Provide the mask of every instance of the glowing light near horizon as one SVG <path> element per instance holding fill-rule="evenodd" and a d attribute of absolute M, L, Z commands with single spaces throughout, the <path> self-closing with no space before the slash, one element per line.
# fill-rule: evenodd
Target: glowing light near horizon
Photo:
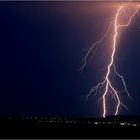
<path fill-rule="evenodd" d="M 126 13 L 125 13 L 127 8 L 128 8 L 128 4 L 121 4 L 118 8 L 114 17 L 114 19 L 115 20 L 111 21 L 106 33 L 105 34 L 100 40 L 96 42 L 90 47 L 85 56 L 83 64 L 80 69 L 83 70 L 87 64 L 87 60 L 92 50 L 93 51 L 94 49 L 94 54 L 96 53 L 95 50 L 96 52 L 95 48 L 102 44 L 102 43 L 106 38 L 111 28 L 112 25 L 113 27 L 113 34 L 111 50 L 110 58 L 109 62 L 107 66 L 107 72 L 106 72 L 104 80 L 100 82 L 95 86 L 92 87 L 90 91 L 86 96 L 86 100 L 87 99 L 93 94 L 95 95 L 99 93 L 102 93 L 101 98 L 100 96 L 99 103 L 102 99 L 102 117 L 106 117 L 107 113 L 107 109 L 110 107 L 107 107 L 107 95 L 110 94 L 115 100 L 116 105 L 115 106 L 115 110 L 114 115 L 117 115 L 119 112 L 121 106 L 125 107 L 127 110 L 127 107 L 122 101 L 118 93 L 118 92 L 113 85 L 111 80 L 110 79 L 111 74 L 112 76 L 112 71 L 120 79 L 124 88 L 125 93 L 127 93 L 128 97 L 131 98 L 131 97 L 127 89 L 127 87 L 123 76 L 122 76 L 117 72 L 115 63 L 114 62 L 114 58 L 115 54 L 118 41 L 119 35 L 119 29 L 122 28 L 128 27 L 135 16 L 137 14 L 140 7 L 140 5 L 139 4 L 135 4 L 134 10 L 131 14 L 129 13 L 128 17 L 128 21 L 125 23 L 124 24 L 120 23 L 120 18 L 122 17 L 122 13 L 123 13 L 128 14 Z"/>

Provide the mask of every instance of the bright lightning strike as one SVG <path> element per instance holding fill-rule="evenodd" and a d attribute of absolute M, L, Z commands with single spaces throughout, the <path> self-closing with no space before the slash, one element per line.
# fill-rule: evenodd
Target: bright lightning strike
<path fill-rule="evenodd" d="M 113 72 L 121 81 L 124 88 L 124 92 L 127 93 L 128 97 L 130 97 L 130 95 L 127 89 L 127 87 L 123 76 L 122 76 L 117 72 L 116 67 L 114 61 L 115 54 L 119 36 L 120 32 L 119 33 L 120 28 L 128 27 L 131 23 L 132 20 L 138 12 L 140 5 L 135 5 L 134 12 L 128 15 L 128 19 L 127 23 L 123 24 L 120 23 L 120 19 L 122 15 L 122 13 L 125 13 L 126 15 L 127 4 L 125 4 L 119 6 L 112 22 L 110 22 L 110 24 L 104 36 L 98 41 L 93 44 L 89 49 L 86 54 L 84 58 L 83 65 L 81 66 L 81 70 L 83 70 L 87 64 L 87 60 L 91 52 L 94 51 L 94 55 L 96 52 L 97 48 L 99 45 L 103 45 L 105 39 L 106 39 L 112 25 L 113 27 L 113 34 L 111 52 L 109 62 L 107 66 L 107 72 L 106 72 L 104 80 L 100 82 L 95 86 L 91 88 L 91 89 L 87 96 L 86 94 L 86 99 L 88 99 L 92 94 L 97 95 L 95 94 L 101 93 L 101 96 L 99 100 L 100 102 L 102 99 L 102 107 L 103 105 L 102 112 L 102 117 L 106 118 L 108 109 L 107 104 L 107 95 L 110 94 L 115 100 L 116 105 L 115 106 L 115 110 L 114 115 L 117 115 L 119 112 L 121 106 L 125 107 L 127 110 L 127 106 L 124 104 L 123 103 L 118 93 L 119 93 L 114 86 L 112 81 L 110 79 L 110 75 L 111 77 Z"/>

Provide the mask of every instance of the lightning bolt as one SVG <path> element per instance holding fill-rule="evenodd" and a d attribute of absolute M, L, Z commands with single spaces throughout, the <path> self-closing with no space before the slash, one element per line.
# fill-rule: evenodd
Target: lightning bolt
<path fill-rule="evenodd" d="M 93 93 L 93 95 L 97 95 L 99 93 L 102 95 L 98 101 L 99 103 L 102 99 L 102 107 L 103 105 L 102 112 L 102 117 L 104 117 L 104 119 L 107 115 L 107 95 L 110 94 L 115 100 L 116 105 L 115 106 L 115 110 L 114 115 L 117 115 L 119 112 L 121 106 L 125 107 L 127 110 L 127 106 L 122 102 L 120 95 L 119 97 L 119 91 L 117 91 L 113 85 L 113 83 L 110 79 L 110 75 L 111 77 L 113 72 L 121 81 L 124 88 L 123 92 L 124 91 L 127 94 L 130 99 L 131 97 L 128 91 L 124 77 L 119 74 L 116 69 L 115 63 L 114 62 L 115 54 L 117 46 L 119 36 L 120 32 L 120 28 L 128 27 L 131 23 L 132 20 L 138 12 L 139 10 L 140 5 L 137 4 L 134 8 L 136 10 L 130 14 L 129 14 L 127 23 L 123 24 L 120 23 L 120 18 L 121 18 L 123 13 L 127 14 L 126 13 L 126 11 L 128 4 L 121 4 L 118 8 L 113 21 L 112 20 L 104 36 L 98 41 L 93 44 L 88 50 L 84 58 L 83 63 L 80 69 L 83 70 L 87 64 L 87 60 L 92 51 L 94 51 L 94 55 L 99 45 L 103 45 L 105 44 L 104 41 L 107 37 L 111 28 L 113 22 L 113 34 L 111 52 L 109 62 L 106 69 L 107 69 L 107 71 L 105 75 L 105 78 L 95 86 L 91 88 L 90 92 L 85 96 L 87 100 Z"/>

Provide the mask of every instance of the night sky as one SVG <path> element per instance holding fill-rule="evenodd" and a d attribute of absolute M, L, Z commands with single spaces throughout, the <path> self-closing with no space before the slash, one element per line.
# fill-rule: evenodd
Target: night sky
<path fill-rule="evenodd" d="M 97 103 L 99 96 L 91 97 L 87 103 L 82 96 L 87 94 L 92 86 L 103 79 L 104 71 L 100 71 L 100 69 L 105 67 L 107 58 L 106 55 L 110 46 L 106 45 L 101 49 L 97 53 L 91 60 L 92 60 L 87 66 L 82 73 L 78 70 L 82 63 L 86 52 L 84 50 L 88 48 L 104 34 L 109 24 L 110 19 L 112 18 L 116 11 L 116 4 L 104 2 L 105 3 L 89 2 L 0 2 L 0 116 L 22 116 L 27 115 L 46 116 L 50 115 L 55 116 L 90 116 L 95 117 L 100 116 L 100 107 Z M 132 100 L 127 98 L 126 94 L 121 96 L 128 107 L 129 111 L 122 109 L 120 114 L 125 115 L 140 115 L 140 53 L 140 29 L 135 25 L 140 25 L 140 17 L 136 17 L 130 27 L 123 30 L 120 36 L 119 43 L 115 60 L 117 65 L 117 69 L 124 77 L 126 81 L 128 89 L 132 97 Z"/>

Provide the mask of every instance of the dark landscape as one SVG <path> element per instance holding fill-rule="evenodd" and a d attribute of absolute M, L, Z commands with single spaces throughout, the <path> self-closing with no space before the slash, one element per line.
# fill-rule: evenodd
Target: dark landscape
<path fill-rule="evenodd" d="M 139 116 L 133 116 L 127 117 L 123 116 L 119 116 L 113 117 L 115 116 L 109 116 L 111 117 L 101 118 L 79 118 L 51 117 L 27 117 L 15 118 L 1 119 L 0 124 L 0 129 L 1 133 L 0 138 L 139 138 L 140 118 Z"/>

